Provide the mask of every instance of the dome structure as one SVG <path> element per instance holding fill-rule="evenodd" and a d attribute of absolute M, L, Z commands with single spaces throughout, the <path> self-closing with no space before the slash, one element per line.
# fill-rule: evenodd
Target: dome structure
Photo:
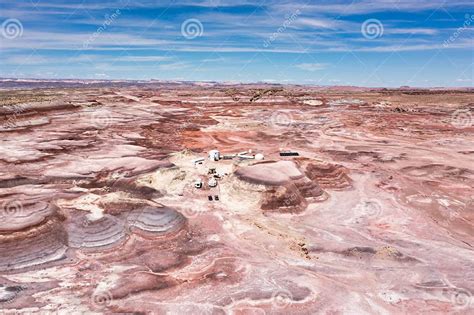
<path fill-rule="evenodd" d="M 218 161 L 220 158 L 220 152 L 217 150 L 211 150 L 209 153 L 209 160 L 214 161 Z"/>

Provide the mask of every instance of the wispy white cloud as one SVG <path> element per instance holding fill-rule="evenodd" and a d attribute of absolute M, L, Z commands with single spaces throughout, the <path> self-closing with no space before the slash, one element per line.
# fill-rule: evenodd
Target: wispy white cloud
<path fill-rule="evenodd" d="M 295 22 L 296 25 L 304 26 L 314 28 L 325 28 L 329 29 L 336 28 L 336 26 L 340 25 L 342 23 L 340 21 L 333 19 L 310 18 L 297 18 Z"/>
<path fill-rule="evenodd" d="M 98 78 L 109 78 L 110 76 L 108 74 L 104 73 L 95 73 L 94 76 Z"/>
<path fill-rule="evenodd" d="M 374 1 L 364 0 L 347 1 L 268 0 L 263 2 L 223 0 L 130 0 L 123 12 L 112 24 L 92 38 L 104 21 L 104 16 L 122 5 L 124 0 L 117 1 L 105 0 L 101 2 L 86 1 L 74 3 L 63 0 L 38 1 L 23 0 L 1 3 L 0 22 L 7 18 L 19 18 L 24 27 L 23 35 L 12 40 L 0 39 L 0 72 L 34 69 L 38 73 L 48 73 L 49 68 L 61 73 L 73 68 L 71 72 L 78 76 L 86 73 L 90 76 L 109 75 L 113 77 L 119 72 L 138 76 L 148 71 L 150 77 L 155 73 L 194 73 L 183 69 L 192 69 L 203 63 L 196 75 L 216 73 L 208 69 L 217 68 L 236 69 L 237 73 L 242 65 L 259 58 L 265 60 L 260 65 L 244 68 L 257 73 L 263 79 L 280 71 L 285 72 L 286 67 L 267 73 L 264 63 L 278 67 L 282 64 L 293 70 L 298 69 L 309 72 L 322 71 L 329 66 L 336 67 L 338 59 L 350 54 L 362 59 L 370 54 L 371 60 L 390 57 L 392 52 L 417 52 L 401 57 L 410 62 L 410 55 L 429 57 L 441 49 L 452 60 L 456 60 L 451 50 L 459 50 L 459 54 L 468 61 L 472 50 L 471 33 L 474 29 L 468 28 L 444 47 L 443 43 L 463 25 L 466 13 L 472 11 L 471 0 L 378 0 Z M 181 35 L 181 24 L 188 18 L 197 18 L 204 26 L 203 36 L 189 41 Z M 384 29 L 383 36 L 372 40 L 362 35 L 361 26 L 364 21 L 371 18 L 380 19 Z M 458 75 L 451 77 L 452 82 L 463 76 Z M 265 46 L 264 41 L 272 38 L 270 45 Z M 293 71 L 301 75 L 306 75 L 301 71 Z M 287 20 L 292 16 L 291 23 Z"/>
<path fill-rule="evenodd" d="M 5 63 L 9 64 L 18 65 L 34 65 L 47 63 L 49 59 L 49 63 L 53 60 L 51 58 L 46 58 L 41 56 L 36 56 L 33 54 L 19 54 L 17 55 L 11 56 L 4 59 Z"/>
<path fill-rule="evenodd" d="M 189 67 L 191 66 L 187 63 L 183 62 L 174 62 L 176 63 L 163 64 L 158 67 L 162 70 L 181 70 Z"/>
<path fill-rule="evenodd" d="M 415 1 L 411 0 L 382 0 L 374 1 L 372 0 L 352 1 L 335 0 L 327 3 L 302 3 L 297 1 L 289 3 L 289 2 L 277 4 L 274 6 L 275 10 L 282 12 L 287 12 L 300 8 L 304 14 L 319 14 L 335 14 L 341 16 L 363 14 L 386 11 L 405 12 L 416 12 L 428 10 L 434 10 L 442 8 L 471 7 L 473 2 L 469 0 L 453 0 L 449 1 L 443 0 L 419 0 Z"/>
<path fill-rule="evenodd" d="M 114 59 L 115 61 L 134 62 L 160 62 L 172 60 L 174 58 L 167 56 L 136 56 L 128 55 L 130 56 L 125 56 L 115 57 Z"/>
<path fill-rule="evenodd" d="M 370 47 L 355 47 L 348 50 L 347 48 L 337 48 L 329 49 L 330 51 L 339 52 L 345 52 L 349 51 L 356 52 L 375 52 L 384 53 L 391 52 L 418 51 L 442 50 L 459 49 L 467 49 L 472 48 L 472 43 L 467 40 L 460 40 L 456 42 L 451 44 L 446 47 L 441 43 L 415 44 L 410 44 L 402 43 L 398 45 L 382 45 Z"/>
<path fill-rule="evenodd" d="M 439 31 L 435 29 L 431 28 L 386 28 L 385 31 L 386 34 L 407 34 L 428 35 L 435 35 L 439 33 Z"/>
<path fill-rule="evenodd" d="M 306 71 L 310 71 L 312 72 L 322 70 L 326 68 L 327 68 L 327 64 L 321 63 L 303 63 L 295 65 L 298 68 Z"/>
<path fill-rule="evenodd" d="M 75 33 L 48 32 L 44 31 L 28 31 L 24 30 L 23 36 L 19 37 L 14 40 L 2 40 L 1 47 L 2 50 L 13 49 L 64 49 L 84 50 L 112 46 L 118 46 L 123 47 L 132 46 L 151 46 L 155 47 L 165 45 L 170 42 L 163 40 L 146 38 L 138 35 L 107 32 L 103 33 L 95 39 L 91 40 L 92 33 L 77 32 Z M 88 47 L 83 47 L 86 42 Z"/>

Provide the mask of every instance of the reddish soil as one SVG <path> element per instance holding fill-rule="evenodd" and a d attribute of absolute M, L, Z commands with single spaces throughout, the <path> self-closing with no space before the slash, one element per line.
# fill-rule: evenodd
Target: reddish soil
<path fill-rule="evenodd" d="M 472 313 L 474 288 L 474 92 L 470 90 L 400 90 L 257 85 L 207 86 L 159 84 L 142 86 L 58 87 L 0 91 L 0 306 L 2 312 L 47 313 L 268 314 L 417 314 Z M 264 154 L 264 162 L 235 158 L 194 166 L 192 160 L 206 155 L 213 148 L 224 154 Z M 217 188 L 208 184 L 208 168 L 216 168 Z M 280 157 L 280 150 L 298 151 L 299 157 Z M 193 188 L 197 178 L 204 180 L 202 189 Z"/>

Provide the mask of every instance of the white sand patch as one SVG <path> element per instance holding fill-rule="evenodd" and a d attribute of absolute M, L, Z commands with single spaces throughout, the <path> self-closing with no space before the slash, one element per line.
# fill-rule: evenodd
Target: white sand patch
<path fill-rule="evenodd" d="M 304 99 L 303 104 L 313 106 L 319 106 L 323 105 L 323 102 L 319 100 L 305 100 Z"/>

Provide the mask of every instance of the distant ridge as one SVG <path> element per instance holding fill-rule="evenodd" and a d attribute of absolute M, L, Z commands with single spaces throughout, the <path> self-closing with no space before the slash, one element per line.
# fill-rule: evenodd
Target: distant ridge
<path fill-rule="evenodd" d="M 162 86 L 178 86 L 213 87 L 224 86 L 228 87 L 235 86 L 245 86 L 253 88 L 274 86 L 303 87 L 310 87 L 314 89 L 328 90 L 353 91 L 387 90 L 414 91 L 437 91 L 441 90 L 470 91 L 474 91 L 474 87 L 412 87 L 408 86 L 394 87 L 363 87 L 348 85 L 327 85 L 293 84 L 262 82 L 249 83 L 231 82 L 203 81 L 167 80 L 159 80 L 155 79 L 145 80 L 100 79 L 50 79 L 28 78 L 0 78 L 0 89 L 12 89 L 57 88 L 104 87 L 109 87 L 132 86 L 136 85 L 153 87 Z"/>

